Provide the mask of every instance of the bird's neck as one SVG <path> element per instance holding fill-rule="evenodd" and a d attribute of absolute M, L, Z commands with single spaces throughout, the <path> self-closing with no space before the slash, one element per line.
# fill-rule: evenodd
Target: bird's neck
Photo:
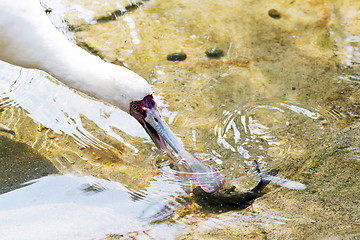
<path fill-rule="evenodd" d="M 96 98 L 107 101 L 106 97 L 108 90 L 106 87 L 108 86 L 107 79 L 110 79 L 106 76 L 112 73 L 110 64 L 105 62 L 98 57 L 94 56 L 77 46 L 69 42 L 65 39 L 63 42 L 57 41 L 57 45 L 52 47 L 43 56 L 39 56 L 39 63 L 36 67 L 50 74 L 62 82 L 67 86 L 88 94 L 89 95 Z"/>
<path fill-rule="evenodd" d="M 50 52 L 49 56 L 45 57 L 41 57 L 42 60 L 37 67 L 49 73 L 69 87 L 80 91 L 90 96 L 116 106 L 128 113 L 131 100 L 139 100 L 143 98 L 143 94 L 151 94 L 147 93 L 138 92 L 142 83 L 147 85 L 146 81 L 135 73 L 123 67 L 108 63 L 96 56 L 94 56 L 77 46 L 65 40 L 63 43 L 57 43 L 57 47 L 61 46 L 61 51 L 54 51 L 55 47 Z M 135 88 L 137 80 L 141 81 L 140 86 Z"/>
<path fill-rule="evenodd" d="M 127 112 L 129 111 L 130 102 L 140 100 L 151 93 L 150 87 L 145 80 L 135 73 L 125 68 L 108 63 L 69 42 L 66 37 L 55 28 L 47 17 L 39 4 L 38 0 L 16 0 L 14 5 L 13 0 L 0 0 L 0 59 L 19 66 L 29 68 L 36 68 L 47 72 L 68 86 L 85 93 L 91 96 L 114 105 Z"/>
<path fill-rule="evenodd" d="M 66 37 L 55 28 L 45 14 L 38 0 L 16 1 L 4 0 L 0 0 L 0 59 L 13 64 L 23 67 L 40 69 L 49 73 L 68 86 L 87 93 L 94 97 L 98 97 L 102 100 L 101 93 L 101 86 L 107 86 L 104 81 L 105 70 L 111 65 L 106 63 L 99 58 L 91 55 L 84 50 L 69 42 Z M 102 80 L 103 84 L 98 83 Z"/>

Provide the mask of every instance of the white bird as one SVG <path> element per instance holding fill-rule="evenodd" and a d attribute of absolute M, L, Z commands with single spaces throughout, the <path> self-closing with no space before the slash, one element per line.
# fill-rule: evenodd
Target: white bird
<path fill-rule="evenodd" d="M 197 160 L 183 148 L 160 115 L 153 97 L 151 89 L 147 81 L 135 73 L 123 67 L 108 63 L 69 42 L 67 38 L 54 27 L 46 15 L 38 0 L 0 0 L 0 59 L 9 63 L 26 68 L 32 68 L 45 71 L 70 87 L 85 93 L 93 97 L 113 105 L 130 114 L 141 124 L 159 148 L 169 153 L 168 145 L 183 159 L 194 173 L 202 189 L 207 192 L 217 191 L 224 183 L 224 179 L 216 168 L 203 164 Z"/>

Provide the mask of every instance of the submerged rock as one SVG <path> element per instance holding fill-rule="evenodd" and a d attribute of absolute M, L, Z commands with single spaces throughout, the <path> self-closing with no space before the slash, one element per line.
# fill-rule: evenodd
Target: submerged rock
<path fill-rule="evenodd" d="M 206 51 L 205 53 L 207 57 L 212 58 L 219 58 L 224 56 L 223 50 L 215 48 L 213 48 L 211 49 Z"/>
<path fill-rule="evenodd" d="M 279 13 L 278 10 L 274 9 L 271 9 L 268 11 L 268 15 L 273 18 L 276 19 L 280 19 L 281 17 L 280 11 Z"/>
<path fill-rule="evenodd" d="M 167 56 L 167 60 L 170 61 L 184 61 L 186 59 L 187 55 L 185 53 L 181 52 L 178 52 L 170 54 Z"/>

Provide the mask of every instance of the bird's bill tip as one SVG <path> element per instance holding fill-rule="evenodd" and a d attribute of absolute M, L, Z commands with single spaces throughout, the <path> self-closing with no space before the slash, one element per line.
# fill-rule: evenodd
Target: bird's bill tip
<path fill-rule="evenodd" d="M 186 168 L 190 171 L 194 173 L 198 182 L 204 191 L 209 192 L 213 192 L 222 187 L 225 181 L 217 169 L 200 162 L 184 149 L 178 140 L 174 135 L 166 123 L 162 118 L 154 100 L 151 94 L 140 101 L 132 102 L 130 108 L 130 114 L 137 119 L 140 124 L 142 125 L 158 148 L 160 148 L 173 158 L 175 165 L 184 161 L 179 161 L 174 158 L 175 155 L 171 152 L 175 152 L 180 158 L 186 162 Z"/>
<path fill-rule="evenodd" d="M 156 145 L 161 149 L 165 151 L 168 155 L 172 157 L 176 166 L 181 164 L 180 168 L 184 168 L 188 171 L 193 173 L 198 183 L 204 191 L 210 193 L 218 190 L 224 185 L 225 181 L 220 173 L 218 169 L 207 165 L 201 162 L 196 159 L 188 152 L 184 149 L 180 143 L 176 138 L 166 123 L 161 117 L 159 112 L 156 107 L 147 110 L 147 115 L 145 119 L 147 131 L 152 138 Z M 177 155 L 172 154 L 173 150 Z M 185 162 L 186 166 L 183 165 Z"/>

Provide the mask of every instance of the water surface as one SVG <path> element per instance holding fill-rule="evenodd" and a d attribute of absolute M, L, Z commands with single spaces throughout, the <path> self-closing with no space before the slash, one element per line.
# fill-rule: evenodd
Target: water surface
<path fill-rule="evenodd" d="M 225 210 L 201 207 L 182 188 L 190 183 L 185 179 L 178 180 L 169 158 L 159 151 L 134 119 L 119 110 L 66 87 L 45 73 L 35 70 L 26 70 L 0 62 L 1 121 L 16 132 L 15 137 L 3 132 L 2 160 L 11 164 L 1 166 L 2 180 L 0 200 L 1 235 L 8 239 L 103 239 L 220 239 L 288 239 L 357 238 L 360 232 L 357 176 L 360 169 L 359 123 L 360 109 L 359 72 L 360 52 L 358 17 L 360 7 L 358 1 L 316 1 L 296 2 L 274 1 L 198 1 L 144 1 L 137 7 L 129 7 L 129 1 L 99 1 L 71 0 L 67 2 L 47 1 L 42 4 L 53 9 L 49 16 L 56 26 L 81 47 L 109 62 L 126 66 L 147 79 L 154 89 L 154 94 L 163 116 L 188 150 L 200 160 L 219 169 L 228 181 L 240 189 L 249 190 L 257 183 L 259 176 L 254 167 L 255 160 L 263 173 L 277 167 L 279 173 L 275 181 L 264 190 L 266 194 L 244 209 Z M 166 55 L 180 51 L 187 54 L 186 61 L 168 62 Z M 217 59 L 206 57 L 205 51 L 213 48 L 221 49 L 225 55 Z M 269 15 L 271 8 L 280 12 L 280 19 Z M 8 150 L 24 155 L 8 155 Z"/>

